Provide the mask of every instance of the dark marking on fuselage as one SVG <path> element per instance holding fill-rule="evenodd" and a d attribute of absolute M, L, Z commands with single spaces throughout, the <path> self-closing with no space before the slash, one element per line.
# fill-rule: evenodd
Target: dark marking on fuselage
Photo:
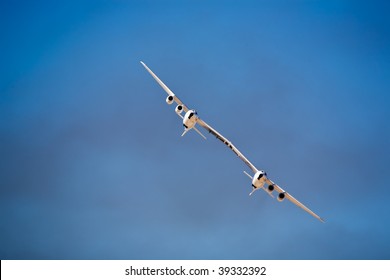
<path fill-rule="evenodd" d="M 229 147 L 237 156 L 241 158 L 238 152 L 236 151 L 234 146 L 227 140 L 222 137 L 217 133 L 213 130 L 212 129 L 208 129 L 209 133 L 213 134 L 215 137 Z M 248 164 L 245 160 L 245 164 L 250 168 L 253 168 Z"/>

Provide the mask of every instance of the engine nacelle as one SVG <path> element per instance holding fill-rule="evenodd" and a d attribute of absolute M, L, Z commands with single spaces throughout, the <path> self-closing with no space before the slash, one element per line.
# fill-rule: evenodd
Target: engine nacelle
<path fill-rule="evenodd" d="M 267 189 L 265 190 L 269 193 L 272 193 L 273 192 L 275 188 L 274 189 L 274 185 L 268 185 Z"/>
<path fill-rule="evenodd" d="M 183 110 L 183 105 L 180 104 L 176 106 L 175 110 L 177 114 L 181 114 Z"/>
<path fill-rule="evenodd" d="M 278 194 L 277 200 L 280 202 L 281 202 L 285 199 L 285 195 L 286 196 L 284 192 L 282 192 Z"/>
<path fill-rule="evenodd" d="M 166 103 L 170 105 L 173 103 L 174 99 L 175 98 L 171 95 L 169 95 L 166 99 Z"/>

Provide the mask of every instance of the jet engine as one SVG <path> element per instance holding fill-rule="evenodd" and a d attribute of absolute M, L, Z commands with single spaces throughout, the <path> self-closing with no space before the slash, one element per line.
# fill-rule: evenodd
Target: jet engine
<path fill-rule="evenodd" d="M 285 194 L 286 193 L 282 192 L 278 194 L 277 200 L 280 202 L 284 200 L 285 198 Z"/>
<path fill-rule="evenodd" d="M 273 192 L 275 188 L 274 189 L 274 185 L 268 185 L 267 189 L 265 190 L 269 193 L 272 193 Z"/>
<path fill-rule="evenodd" d="M 169 95 L 166 99 L 166 103 L 170 105 L 173 103 L 174 99 L 175 98 L 171 95 Z"/>
<path fill-rule="evenodd" d="M 183 106 L 179 104 L 179 105 L 176 106 L 175 110 L 177 114 L 181 114 L 183 110 Z"/>

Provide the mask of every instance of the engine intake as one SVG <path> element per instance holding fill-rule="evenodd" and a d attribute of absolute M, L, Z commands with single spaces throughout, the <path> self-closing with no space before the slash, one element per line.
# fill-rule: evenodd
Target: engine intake
<path fill-rule="evenodd" d="M 283 201 L 285 198 L 285 193 L 283 192 L 281 193 L 279 193 L 277 199 L 279 202 Z"/>
<path fill-rule="evenodd" d="M 174 99 L 175 98 L 171 95 L 169 95 L 166 99 L 166 103 L 170 105 L 173 103 Z"/>
<path fill-rule="evenodd" d="M 270 194 L 271 193 L 273 192 L 275 188 L 274 185 L 268 185 L 267 190 Z"/>
<path fill-rule="evenodd" d="M 175 109 L 176 113 L 181 114 L 183 110 L 183 106 L 181 105 L 177 105 Z"/>

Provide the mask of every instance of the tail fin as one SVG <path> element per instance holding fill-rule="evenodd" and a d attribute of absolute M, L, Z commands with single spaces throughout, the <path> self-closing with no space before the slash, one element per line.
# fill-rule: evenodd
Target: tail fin
<path fill-rule="evenodd" d="M 193 129 L 202 137 L 206 140 L 206 138 L 194 125 Z M 190 128 L 185 128 L 185 129 L 181 136 L 183 136 L 190 130 L 192 129 Z"/>
<path fill-rule="evenodd" d="M 185 129 L 181 136 L 183 137 L 190 129 L 186 128 Z"/>
<path fill-rule="evenodd" d="M 252 181 L 252 176 L 251 176 L 245 171 L 243 171 L 245 175 L 247 175 Z"/>
<path fill-rule="evenodd" d="M 206 140 L 206 138 L 194 125 L 193 129 L 201 136 Z"/>

